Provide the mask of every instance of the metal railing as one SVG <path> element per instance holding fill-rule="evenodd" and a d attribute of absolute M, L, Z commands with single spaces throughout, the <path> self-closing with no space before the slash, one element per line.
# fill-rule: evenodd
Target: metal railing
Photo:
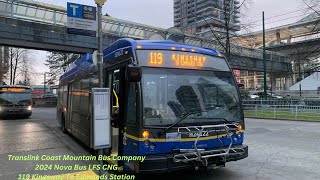
<path fill-rule="evenodd" d="M 60 26 L 67 27 L 67 16 L 66 9 L 62 7 L 38 2 L 15 1 L 9 0 L 0 0 L 0 17 L 15 19 L 25 21 L 29 21 L 48 24 L 54 26 Z M 173 34 L 165 29 L 131 22 L 110 17 L 111 16 L 103 16 L 103 21 L 102 26 L 104 34 L 105 33 L 116 35 L 120 37 L 128 37 L 142 39 L 147 39 L 154 34 L 158 34 L 166 39 L 166 35 Z M 184 43 L 192 45 L 215 49 L 223 52 L 223 50 L 216 41 L 204 38 L 191 35 L 183 35 Z M 232 45 L 232 52 L 236 55 L 244 57 L 248 57 L 258 59 L 262 59 L 262 51 L 259 49 L 250 48 L 234 45 Z M 283 54 L 267 51 L 267 56 L 269 61 L 273 61 L 289 63 L 288 60 L 288 56 Z M 181 36 L 179 33 L 177 36 Z"/>
<path fill-rule="evenodd" d="M 245 117 L 256 118 L 284 119 L 293 120 L 309 120 L 320 121 L 320 99 L 314 100 L 316 99 L 271 99 L 267 100 L 261 99 L 256 99 L 252 100 L 243 100 L 242 102 L 244 110 Z"/>

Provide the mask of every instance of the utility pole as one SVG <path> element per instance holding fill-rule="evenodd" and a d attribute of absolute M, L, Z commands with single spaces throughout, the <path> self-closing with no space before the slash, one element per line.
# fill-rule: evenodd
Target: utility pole
<path fill-rule="evenodd" d="M 46 93 L 46 71 L 44 74 L 44 97 Z"/>
<path fill-rule="evenodd" d="M 265 45 L 265 29 L 264 14 L 264 10 L 262 13 L 263 30 L 263 58 L 264 74 L 264 99 L 267 99 L 267 84 L 266 69 L 266 52 L 265 48 L 266 50 Z"/>

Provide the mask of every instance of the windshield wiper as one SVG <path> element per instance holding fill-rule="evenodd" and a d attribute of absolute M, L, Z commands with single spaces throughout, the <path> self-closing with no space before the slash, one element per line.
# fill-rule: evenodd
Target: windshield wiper
<path fill-rule="evenodd" d="M 22 105 L 26 105 L 31 104 L 31 100 L 22 100 L 18 102 L 17 103 L 17 104 Z"/>
<path fill-rule="evenodd" d="M 224 118 L 209 118 L 212 119 L 219 119 L 224 121 L 230 124 L 234 124 L 228 120 Z"/>
<path fill-rule="evenodd" d="M 188 113 L 183 116 L 178 120 L 165 129 L 161 132 L 160 131 L 160 136 L 162 135 L 167 131 L 173 127 L 178 124 L 182 121 L 184 120 L 191 115 L 194 114 L 206 112 L 208 111 L 198 111 L 196 112 L 192 112 Z"/>

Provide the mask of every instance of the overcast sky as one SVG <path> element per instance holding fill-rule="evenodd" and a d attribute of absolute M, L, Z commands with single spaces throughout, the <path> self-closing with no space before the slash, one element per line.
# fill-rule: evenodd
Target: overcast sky
<path fill-rule="evenodd" d="M 103 8 L 103 14 L 107 13 L 112 16 L 116 18 L 122 19 L 145 24 L 164 28 L 168 28 L 173 26 L 173 0 L 108 0 L 105 4 Z M 298 10 L 302 5 L 301 0 L 246 0 L 251 2 L 248 7 L 245 11 L 247 15 L 247 19 L 256 21 L 262 19 L 262 11 L 265 11 L 265 16 L 266 18 L 277 15 Z M 298 19 L 303 14 L 300 12 L 295 12 L 297 13 L 292 13 L 285 16 L 281 16 L 277 18 L 270 19 L 269 22 L 283 19 L 289 18 L 291 19 L 284 20 L 279 23 L 291 22 Z M 67 5 L 67 1 L 57 0 L 40 0 L 40 1 L 52 4 L 54 4 L 66 7 Z M 94 0 L 68 0 L 68 2 L 72 2 L 82 4 L 91 5 L 95 6 Z M 271 23 L 277 25 L 278 23 Z M 296 18 L 292 18 L 292 17 L 296 16 Z"/>
<path fill-rule="evenodd" d="M 135 22 L 163 28 L 168 28 L 173 26 L 173 0 L 108 0 L 103 9 L 103 14 L 107 13 L 111 16 L 117 18 Z M 302 6 L 301 0 L 251 0 L 252 2 L 246 11 L 247 16 L 241 21 L 256 21 L 256 25 L 252 27 L 252 31 L 262 30 L 262 11 L 265 11 L 266 25 L 267 28 L 274 27 L 297 21 L 304 15 L 304 11 L 298 9 Z M 45 53 L 39 51 L 37 52 L 33 51 L 37 60 L 38 67 L 37 72 L 49 71 L 47 67 L 43 65 L 44 60 L 46 57 Z M 39 0 L 39 1 L 66 7 L 67 5 L 67 1 L 59 0 Z M 70 2 L 95 6 L 94 0 L 67 0 Z M 39 83 L 42 81 L 38 81 L 35 83 Z"/>

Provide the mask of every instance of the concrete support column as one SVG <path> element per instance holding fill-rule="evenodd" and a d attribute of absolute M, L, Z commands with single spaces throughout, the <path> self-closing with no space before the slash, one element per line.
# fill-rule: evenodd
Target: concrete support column
<path fill-rule="evenodd" d="M 290 35 L 288 39 L 287 38 L 287 43 L 291 43 L 292 36 Z"/>
<path fill-rule="evenodd" d="M 291 82 L 291 77 L 285 77 L 285 88 L 284 86 L 285 89 L 283 90 L 290 90 Z"/>
<path fill-rule="evenodd" d="M 280 44 L 281 41 L 280 32 L 277 32 L 276 35 L 278 45 L 279 44 Z"/>
<path fill-rule="evenodd" d="M 271 77 L 270 79 L 271 81 L 272 91 L 274 92 L 276 90 L 276 86 L 277 82 L 276 84 L 277 81 L 275 77 Z"/>

